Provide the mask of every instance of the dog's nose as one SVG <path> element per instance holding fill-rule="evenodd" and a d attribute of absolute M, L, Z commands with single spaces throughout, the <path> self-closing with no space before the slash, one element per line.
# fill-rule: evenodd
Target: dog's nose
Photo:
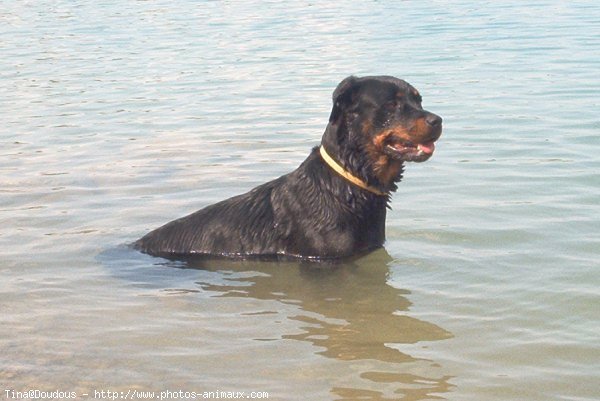
<path fill-rule="evenodd" d="M 441 125 L 442 121 L 442 118 L 434 114 L 431 113 L 427 115 L 425 119 L 428 125 L 432 127 L 436 127 Z"/>

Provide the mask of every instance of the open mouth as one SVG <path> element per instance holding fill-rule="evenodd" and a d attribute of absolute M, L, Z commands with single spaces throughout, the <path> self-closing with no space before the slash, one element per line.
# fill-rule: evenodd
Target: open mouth
<path fill-rule="evenodd" d="M 394 158 L 399 159 L 404 161 L 419 162 L 425 161 L 431 157 L 435 149 L 435 145 L 433 141 L 416 144 L 412 142 L 391 138 L 392 139 L 385 144 L 384 149 L 385 153 Z"/>

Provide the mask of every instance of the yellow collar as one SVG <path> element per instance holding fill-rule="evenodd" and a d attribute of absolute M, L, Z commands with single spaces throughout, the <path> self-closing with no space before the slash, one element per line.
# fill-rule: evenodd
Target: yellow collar
<path fill-rule="evenodd" d="M 328 154 L 323 145 L 321 145 L 319 150 L 322 157 L 325 162 L 336 172 L 344 178 L 354 184 L 370 192 L 380 196 L 387 196 L 387 194 L 369 185 L 365 182 L 359 178 L 355 176 L 346 170 L 339 164 Z"/>

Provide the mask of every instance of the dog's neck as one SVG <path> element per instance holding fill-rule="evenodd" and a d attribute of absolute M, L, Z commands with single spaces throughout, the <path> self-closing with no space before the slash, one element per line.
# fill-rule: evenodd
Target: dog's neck
<path fill-rule="evenodd" d="M 397 190 L 397 183 L 401 181 L 404 168 L 404 163 L 401 161 L 395 161 L 384 155 L 370 155 L 366 153 L 364 144 L 352 143 L 348 142 L 348 136 L 347 132 L 358 128 L 352 127 L 349 122 L 342 120 L 338 122 L 330 122 L 327 126 L 321 141 L 321 149 L 324 147 L 326 151 L 342 169 L 350 174 L 368 186 L 376 189 L 378 193 L 383 193 L 388 196 Z M 356 156 L 357 152 L 365 152 L 364 156 L 358 157 Z"/>
<path fill-rule="evenodd" d="M 376 195 L 381 196 L 388 196 L 388 194 L 368 184 L 364 181 L 357 177 L 347 170 L 342 166 L 334 159 L 330 156 L 326 149 L 324 145 L 321 145 L 319 149 L 320 154 L 325 163 L 337 173 L 348 181 L 355 185 Z"/>

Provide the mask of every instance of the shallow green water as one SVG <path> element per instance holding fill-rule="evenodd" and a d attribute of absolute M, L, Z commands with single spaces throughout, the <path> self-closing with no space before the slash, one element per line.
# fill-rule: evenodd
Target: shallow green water
<path fill-rule="evenodd" d="M 385 2 L 310 4 L 302 2 L 41 2 L 0 2 L 0 223 L 0 399 L 11 399 L 6 390 L 75 391 L 80 399 L 93 398 L 94 391 L 227 391 L 268 392 L 270 400 L 595 400 L 599 398 L 600 354 L 600 236 L 599 115 L 600 7 L 593 2 L 472 3 L 468 2 Z M 352 262 L 320 269 L 298 263 L 218 262 L 188 265 L 147 257 L 122 246 L 158 225 L 293 170 L 319 142 L 330 110 L 330 96 L 337 83 L 349 74 L 392 74 L 406 79 L 422 92 L 426 108 L 444 117 L 444 134 L 431 161 L 408 167 L 387 219 L 387 248 Z"/>

